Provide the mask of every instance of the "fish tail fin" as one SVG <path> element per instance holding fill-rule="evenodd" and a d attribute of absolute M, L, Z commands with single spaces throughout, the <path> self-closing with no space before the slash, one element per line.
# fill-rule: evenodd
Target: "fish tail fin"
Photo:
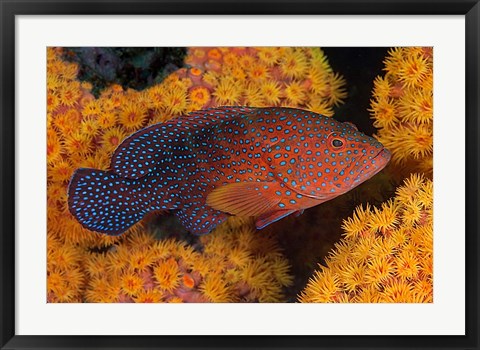
<path fill-rule="evenodd" d="M 145 215 L 147 206 L 135 180 L 127 179 L 121 177 L 111 172 L 94 169 L 80 168 L 73 175 L 70 181 L 68 192 L 68 204 L 71 214 L 86 228 L 92 231 L 104 233 L 110 235 L 119 235 L 135 224 Z"/>

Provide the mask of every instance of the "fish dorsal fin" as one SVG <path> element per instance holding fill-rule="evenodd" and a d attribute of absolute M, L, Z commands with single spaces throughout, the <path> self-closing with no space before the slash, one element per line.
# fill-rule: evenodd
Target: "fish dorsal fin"
<path fill-rule="evenodd" d="M 280 187 L 278 182 L 238 182 L 221 186 L 215 189 L 207 196 L 206 203 L 209 206 L 220 211 L 239 216 L 257 216 L 272 210 L 282 199 L 275 193 Z"/>
<path fill-rule="evenodd" d="M 354 123 L 350 122 L 343 122 L 343 125 L 350 128 L 355 131 L 358 131 L 358 129 L 356 125 Z"/>
<path fill-rule="evenodd" d="M 302 195 L 318 199 L 325 199 L 331 195 L 321 186 L 321 181 L 317 181 L 321 170 L 312 150 L 305 148 L 305 142 L 301 142 L 298 136 L 293 135 L 287 139 L 283 139 L 275 144 L 265 146 L 266 152 L 261 154 L 263 159 L 269 166 L 271 174 L 278 182 L 282 182 L 287 187 Z"/>
<path fill-rule="evenodd" d="M 254 110 L 250 108 L 234 107 L 220 107 L 217 108 L 193 112 L 187 115 L 178 117 L 163 123 L 153 125 L 140 130 L 126 138 L 117 148 L 114 153 L 111 160 L 111 169 L 118 175 L 126 178 L 135 179 L 143 177 L 163 163 L 169 164 L 172 156 L 183 155 L 178 153 L 188 152 L 188 143 L 192 133 L 201 128 L 207 128 L 220 121 L 234 117 L 240 114 L 246 114 L 250 113 Z M 182 156 L 188 156 L 187 153 Z"/>

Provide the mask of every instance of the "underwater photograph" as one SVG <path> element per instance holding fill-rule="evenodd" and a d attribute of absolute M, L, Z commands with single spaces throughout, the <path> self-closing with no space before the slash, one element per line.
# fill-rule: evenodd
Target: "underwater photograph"
<path fill-rule="evenodd" d="M 47 59 L 47 146 L 47 303 L 433 303 L 433 47 L 47 47 Z"/>

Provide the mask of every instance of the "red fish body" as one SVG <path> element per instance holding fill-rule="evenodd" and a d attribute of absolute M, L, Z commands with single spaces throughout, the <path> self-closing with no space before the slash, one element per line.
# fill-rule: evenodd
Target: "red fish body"
<path fill-rule="evenodd" d="M 140 130 L 124 140 L 112 156 L 111 170 L 78 169 L 72 177 L 69 188 L 69 207 L 72 214 L 88 229 L 113 235 L 121 234 L 152 210 L 172 209 L 191 233 L 206 234 L 230 215 L 255 216 L 258 229 L 284 217 L 332 199 L 352 189 L 382 170 L 390 159 L 390 153 L 378 141 L 360 132 L 350 123 L 343 123 L 309 111 L 286 108 L 251 108 L 222 107 L 197 112 Z"/>

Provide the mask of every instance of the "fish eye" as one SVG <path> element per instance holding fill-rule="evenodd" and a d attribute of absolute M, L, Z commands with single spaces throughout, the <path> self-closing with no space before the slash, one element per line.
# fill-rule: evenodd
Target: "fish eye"
<path fill-rule="evenodd" d="M 341 152 L 346 147 L 346 143 L 345 139 L 334 132 L 331 132 L 327 137 L 327 143 L 332 150 L 332 151 L 337 152 Z"/>
<path fill-rule="evenodd" d="M 338 148 L 342 147 L 344 143 L 343 142 L 343 141 L 337 138 L 334 138 L 331 143 L 333 147 Z"/>

